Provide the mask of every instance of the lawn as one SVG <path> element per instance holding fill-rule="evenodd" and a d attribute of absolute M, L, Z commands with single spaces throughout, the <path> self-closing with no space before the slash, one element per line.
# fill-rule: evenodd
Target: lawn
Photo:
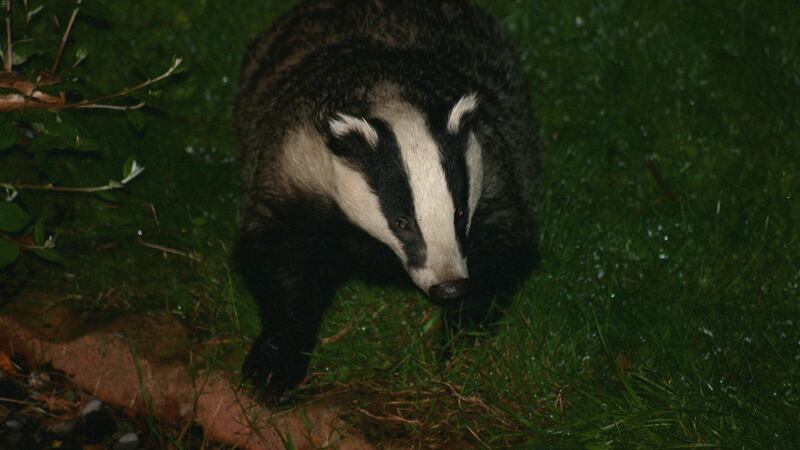
<path fill-rule="evenodd" d="M 486 1 L 480 2 L 503 22 L 517 46 L 527 72 L 542 139 L 543 168 L 538 215 L 541 263 L 492 335 L 460 344 L 444 368 L 436 358 L 437 312 L 419 293 L 352 283 L 343 288 L 327 318 L 302 397 L 341 395 L 350 411 L 349 420 L 378 438 L 395 438 L 421 446 L 468 444 L 488 448 L 722 448 L 792 448 L 800 439 L 800 69 L 800 9 L 791 1 Z M 114 111 L 70 111 L 103 147 L 99 154 L 53 153 L 42 161 L 17 148 L 0 151 L 0 180 L 89 186 L 108 182 L 131 155 L 147 169 L 112 201 L 89 195 L 22 192 L 17 202 L 34 216 L 45 217 L 66 265 L 50 265 L 29 254 L 0 271 L 0 302 L 22 292 L 47 292 L 101 317 L 141 311 L 170 311 L 190 326 L 197 343 L 212 337 L 226 343 L 207 357 L 222 369 L 235 369 L 258 329 L 251 302 L 229 265 L 230 244 L 236 226 L 238 190 L 231 110 L 240 58 L 246 41 L 288 7 L 281 2 L 213 2 L 184 0 L 107 3 L 103 18 L 79 18 L 64 63 L 71 64 L 79 47 L 87 52 L 80 73 L 93 86 L 125 86 L 165 71 L 174 55 L 183 57 L 185 71 L 153 90 L 159 107 L 133 119 Z M 203 259 L 161 253 L 140 241 L 198 254 Z M 57 46 L 56 34 L 46 39 L 50 55 Z"/>

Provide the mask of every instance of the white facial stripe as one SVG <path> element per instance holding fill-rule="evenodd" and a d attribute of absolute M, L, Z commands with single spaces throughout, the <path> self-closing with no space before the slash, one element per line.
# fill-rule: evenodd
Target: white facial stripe
<path fill-rule="evenodd" d="M 455 134 L 459 132 L 463 116 L 475 110 L 478 104 L 477 94 L 473 93 L 464 96 L 458 101 L 452 109 L 449 115 L 447 125 L 448 133 Z"/>
<path fill-rule="evenodd" d="M 282 145 L 283 151 L 281 155 L 279 176 L 281 181 L 285 183 L 288 189 L 299 189 L 303 191 L 310 191 L 331 194 L 332 171 L 329 153 L 322 136 L 306 127 L 302 126 L 291 130 Z"/>
<path fill-rule="evenodd" d="M 406 259 L 401 243 L 389 228 L 387 221 L 382 212 L 378 198 L 369 186 L 363 175 L 349 166 L 334 155 L 332 161 L 335 183 L 334 195 L 340 208 L 347 216 L 349 220 L 374 237 L 389 246 L 400 258 L 405 265 Z"/>
<path fill-rule="evenodd" d="M 470 213 L 467 229 L 471 226 L 472 218 L 481 196 L 483 187 L 483 171 L 482 150 L 478 141 L 474 134 L 470 132 L 468 140 L 466 155 L 466 162 L 469 175 L 469 196 L 468 200 Z"/>
<path fill-rule="evenodd" d="M 418 286 L 426 291 L 435 284 L 468 276 L 466 261 L 460 251 L 455 233 L 454 218 L 455 207 L 448 188 L 437 145 L 431 136 L 423 116 L 407 103 L 393 102 L 379 106 L 374 115 L 385 120 L 394 131 L 411 188 L 417 222 L 426 244 L 426 259 L 424 268 L 420 270 L 412 270 L 410 274 Z"/>
<path fill-rule="evenodd" d="M 376 148 L 378 144 L 378 135 L 375 129 L 363 118 L 358 118 L 342 113 L 338 113 L 336 119 L 329 119 L 329 125 L 332 133 L 337 137 L 341 138 L 352 132 L 356 132 L 362 135 L 372 148 Z"/>

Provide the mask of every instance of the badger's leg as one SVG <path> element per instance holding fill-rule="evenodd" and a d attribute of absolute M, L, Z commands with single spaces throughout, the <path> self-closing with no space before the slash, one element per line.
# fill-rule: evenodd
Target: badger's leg
<path fill-rule="evenodd" d="M 302 232 L 310 224 L 306 222 L 293 230 L 268 228 L 255 233 L 243 232 L 240 236 L 235 254 L 239 269 L 258 306 L 262 324 L 262 332 L 255 341 L 243 365 L 243 376 L 267 395 L 270 400 L 277 401 L 287 389 L 294 387 L 305 377 L 310 359 L 310 353 L 315 346 L 323 312 L 329 305 L 337 283 L 340 265 L 331 260 L 331 250 L 319 237 L 325 233 Z"/>
<path fill-rule="evenodd" d="M 496 202 L 493 210 L 480 209 L 476 211 L 469 237 L 468 252 L 468 263 L 470 278 L 469 295 L 461 302 L 446 308 L 443 315 L 446 332 L 452 336 L 463 329 L 492 323 L 497 320 L 516 292 L 530 275 L 537 261 L 537 244 L 532 225 L 520 208 L 510 207 L 502 208 L 500 203 Z"/>

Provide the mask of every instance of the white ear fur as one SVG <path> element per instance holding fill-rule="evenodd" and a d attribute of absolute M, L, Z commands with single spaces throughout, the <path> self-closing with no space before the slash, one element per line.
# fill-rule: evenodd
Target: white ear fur
<path fill-rule="evenodd" d="M 458 133 L 460 129 L 462 120 L 465 115 L 475 110 L 478 105 L 478 98 L 476 93 L 472 93 L 463 96 L 455 105 L 450 112 L 447 124 L 447 129 L 449 133 L 454 134 Z"/>
<path fill-rule="evenodd" d="M 376 148 L 379 140 L 376 130 L 363 118 L 359 118 L 341 113 L 337 113 L 336 117 L 329 120 L 329 126 L 331 131 L 336 137 L 341 138 L 350 133 L 355 132 L 362 135 L 371 147 Z"/>

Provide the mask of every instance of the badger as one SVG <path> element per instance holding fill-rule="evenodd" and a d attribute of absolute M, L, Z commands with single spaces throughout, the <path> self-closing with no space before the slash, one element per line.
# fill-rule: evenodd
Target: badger
<path fill-rule="evenodd" d="M 257 304 L 263 326 L 243 365 L 243 376 L 261 390 L 277 398 L 304 379 L 323 315 L 339 285 L 352 277 L 377 282 L 412 282 L 435 304 L 442 306 L 446 330 L 486 323 L 532 273 L 537 249 L 532 213 L 539 162 L 533 112 L 521 64 L 498 22 L 479 8 L 463 0 L 302 0 L 249 45 L 242 66 L 233 122 L 241 150 L 240 165 L 243 193 L 239 233 L 234 246 L 235 265 Z"/>

